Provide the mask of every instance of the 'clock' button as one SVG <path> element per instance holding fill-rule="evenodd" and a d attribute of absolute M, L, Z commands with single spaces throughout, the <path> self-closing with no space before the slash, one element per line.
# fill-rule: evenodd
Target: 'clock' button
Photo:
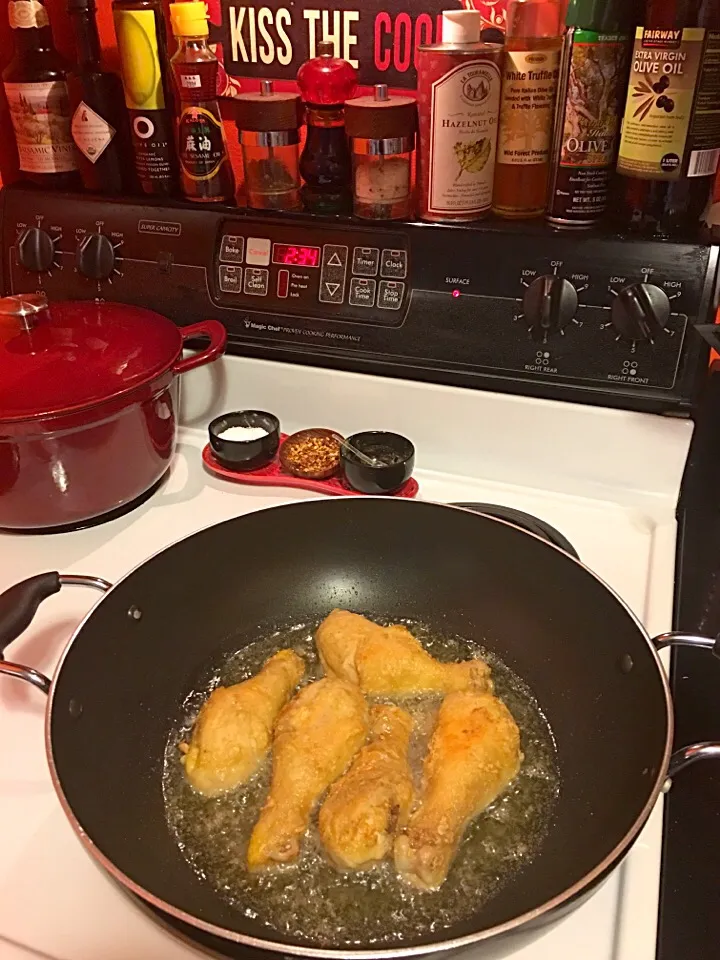
<path fill-rule="evenodd" d="M 405 279 L 407 275 L 407 252 L 403 250 L 383 249 L 381 261 L 381 277 L 392 279 Z"/>

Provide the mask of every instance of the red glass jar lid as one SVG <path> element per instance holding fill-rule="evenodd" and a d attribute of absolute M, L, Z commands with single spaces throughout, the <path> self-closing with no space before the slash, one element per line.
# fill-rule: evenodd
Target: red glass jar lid
<path fill-rule="evenodd" d="M 150 310 L 127 305 L 86 301 L 56 303 L 49 306 L 37 294 L 0 299 L 0 423 L 35 418 L 89 408 L 133 390 L 169 370 L 182 352 L 181 332 L 170 320 Z"/>

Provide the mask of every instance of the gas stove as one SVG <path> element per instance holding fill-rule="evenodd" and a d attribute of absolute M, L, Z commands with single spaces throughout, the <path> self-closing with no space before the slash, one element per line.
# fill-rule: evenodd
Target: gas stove
<path fill-rule="evenodd" d="M 690 420 L 413 382 L 248 358 L 228 357 L 218 365 L 191 373 L 185 388 L 178 453 L 166 482 L 152 497 L 127 515 L 89 529 L 59 535 L 0 535 L 0 589 L 43 570 L 91 574 L 113 580 L 170 543 L 205 526 L 244 513 L 314 496 L 298 489 L 262 488 L 227 483 L 205 472 L 201 459 L 208 420 L 226 410 L 253 407 L 275 411 L 287 432 L 328 420 L 345 433 L 376 426 L 404 433 L 416 443 L 420 498 L 439 502 L 492 503 L 524 512 L 552 526 L 575 548 L 581 559 L 622 596 L 652 634 L 668 630 L 672 623 L 677 530 L 676 507 L 694 430 Z M 190 945 L 181 929 L 164 925 L 120 890 L 85 853 L 64 817 L 51 783 L 43 744 L 44 697 L 39 691 L 5 678 L 0 683 L 0 722 L 4 759 L 0 771 L 0 822 L 5 825 L 0 872 L 0 957 L 20 947 L 57 960 L 122 960 L 182 960 L 212 950 L 218 944 Z M 523 960 L 652 960 L 656 955 L 664 807 L 661 799 L 628 858 L 587 903 L 528 945 L 517 942 L 513 956 Z M 72 631 L 97 598 L 88 591 L 63 591 L 44 604 L 29 631 L 9 650 L 13 660 L 28 663 L 50 674 Z M 495 947 L 465 950 L 467 960 L 494 958 Z"/>

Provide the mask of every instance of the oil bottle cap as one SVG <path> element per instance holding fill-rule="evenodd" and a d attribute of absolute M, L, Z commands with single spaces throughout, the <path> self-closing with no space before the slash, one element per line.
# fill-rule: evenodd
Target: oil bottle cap
<path fill-rule="evenodd" d="M 209 35 L 208 14 L 208 8 L 206 3 L 199 0 L 184 0 L 184 2 L 170 3 L 170 15 L 173 34 L 177 37 L 203 37 Z"/>
<path fill-rule="evenodd" d="M 480 42 L 480 35 L 482 27 L 482 20 L 480 12 L 476 10 L 447 10 L 442 12 L 441 31 L 441 43 L 446 44 L 471 44 Z"/>
<path fill-rule="evenodd" d="M 518 37 L 539 38 L 560 37 L 564 34 L 565 16 L 565 4 L 559 0 L 510 0 L 507 9 L 507 37 Z"/>

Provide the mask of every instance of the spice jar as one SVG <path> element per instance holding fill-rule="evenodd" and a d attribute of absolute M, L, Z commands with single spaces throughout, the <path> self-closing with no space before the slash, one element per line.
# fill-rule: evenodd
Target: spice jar
<path fill-rule="evenodd" d="M 300 207 L 299 147 L 299 128 L 302 123 L 302 104 L 298 94 L 274 92 L 272 81 L 262 80 L 259 92 L 242 94 L 233 100 L 239 140 L 242 150 L 246 193 L 248 206 L 255 209 L 292 210 Z"/>
<path fill-rule="evenodd" d="M 387 84 L 377 84 L 373 96 L 363 96 L 347 101 L 345 108 L 346 131 L 350 138 L 353 163 L 353 203 L 355 216 L 370 219 L 399 219 L 409 217 L 411 212 L 411 158 L 414 148 L 417 123 L 417 104 L 413 98 L 404 96 L 389 96 Z"/>

